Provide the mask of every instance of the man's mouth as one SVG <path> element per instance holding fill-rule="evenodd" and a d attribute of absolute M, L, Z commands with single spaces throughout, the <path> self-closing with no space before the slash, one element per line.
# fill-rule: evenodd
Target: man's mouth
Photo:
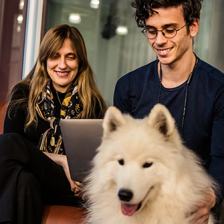
<path fill-rule="evenodd" d="M 160 56 L 161 55 L 167 55 L 173 48 L 172 46 L 171 48 L 157 49 L 156 49 Z"/>

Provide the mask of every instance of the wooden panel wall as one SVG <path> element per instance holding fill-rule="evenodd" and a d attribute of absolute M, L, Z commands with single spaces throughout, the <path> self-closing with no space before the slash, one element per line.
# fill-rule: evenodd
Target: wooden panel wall
<path fill-rule="evenodd" d="M 7 109 L 5 105 L 5 103 L 1 102 L 0 103 L 0 134 L 4 133 L 3 132 L 3 129 L 4 121 Z"/>

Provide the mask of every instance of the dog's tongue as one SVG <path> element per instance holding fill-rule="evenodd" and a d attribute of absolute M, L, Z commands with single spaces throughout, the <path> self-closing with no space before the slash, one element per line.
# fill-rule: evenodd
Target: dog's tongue
<path fill-rule="evenodd" d="M 130 205 L 132 204 L 121 204 L 121 210 L 124 215 L 131 216 L 135 213 L 138 207 L 138 204 Z"/>

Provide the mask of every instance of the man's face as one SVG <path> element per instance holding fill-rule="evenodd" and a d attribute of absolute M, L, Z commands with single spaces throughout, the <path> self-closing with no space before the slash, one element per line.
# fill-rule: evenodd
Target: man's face
<path fill-rule="evenodd" d="M 192 54 L 192 38 L 197 34 L 194 32 L 192 32 L 190 27 L 190 33 L 188 33 L 186 26 L 182 27 L 186 24 L 186 22 L 183 15 L 182 6 L 178 7 L 160 8 L 154 10 L 159 13 L 154 13 L 152 16 L 145 20 L 146 28 L 151 28 L 149 27 L 155 28 L 159 30 L 166 28 L 174 28 L 178 30 L 176 36 L 172 38 L 167 38 L 163 36 L 162 32 L 159 31 L 157 35 L 154 39 L 148 39 L 151 46 L 154 51 L 158 57 L 159 61 L 163 64 L 171 65 L 171 64 L 188 55 Z"/>

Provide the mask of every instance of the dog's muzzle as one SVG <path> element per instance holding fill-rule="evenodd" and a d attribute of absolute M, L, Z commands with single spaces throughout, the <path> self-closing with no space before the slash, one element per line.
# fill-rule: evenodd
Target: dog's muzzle
<path fill-rule="evenodd" d="M 122 203 L 121 206 L 121 210 L 124 215 L 132 216 L 135 212 L 139 210 L 141 206 L 141 203 L 135 204 Z M 118 196 L 120 200 L 120 201 L 125 202 L 130 202 L 132 200 L 133 196 L 133 192 L 130 190 L 126 189 L 122 189 L 118 191 Z"/>
<path fill-rule="evenodd" d="M 121 189 L 120 191 L 119 189 L 118 196 L 121 201 L 129 202 L 133 197 L 133 195 L 132 191 L 131 191 L 127 189 Z"/>

